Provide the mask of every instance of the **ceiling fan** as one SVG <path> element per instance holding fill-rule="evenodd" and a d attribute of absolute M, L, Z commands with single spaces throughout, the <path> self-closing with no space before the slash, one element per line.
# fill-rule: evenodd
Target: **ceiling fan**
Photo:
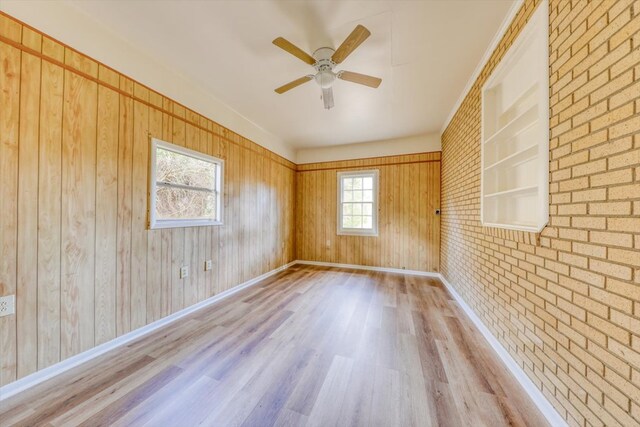
<path fill-rule="evenodd" d="M 275 93 L 282 94 L 313 79 L 320 86 L 325 109 L 333 108 L 334 104 L 332 87 L 336 78 L 376 88 L 381 84 L 382 80 L 379 78 L 348 71 L 333 71 L 334 67 L 342 62 L 361 44 L 372 34 L 363 25 L 358 25 L 336 50 L 328 47 L 322 47 L 313 52 L 313 57 L 287 40 L 281 37 L 276 38 L 272 43 L 315 68 L 316 73 L 304 76 L 275 89 Z"/>

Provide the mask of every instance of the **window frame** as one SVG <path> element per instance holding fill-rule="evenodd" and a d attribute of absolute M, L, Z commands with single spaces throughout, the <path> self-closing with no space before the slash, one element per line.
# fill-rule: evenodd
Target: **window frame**
<path fill-rule="evenodd" d="M 379 197 L 379 170 L 374 169 L 372 170 L 364 170 L 337 172 L 337 235 L 348 235 L 361 236 L 378 237 L 378 219 L 379 207 L 378 203 Z M 372 206 L 372 229 L 350 228 L 343 228 L 342 224 L 343 210 L 343 180 L 346 178 L 357 178 L 360 177 L 373 177 L 372 193 L 373 197 Z"/>
<path fill-rule="evenodd" d="M 155 138 L 151 138 L 150 151 L 150 167 L 148 187 L 148 225 L 149 229 L 158 229 L 223 225 L 224 199 L 224 160 L 216 157 L 212 156 Z M 156 192 L 158 187 L 156 177 L 156 160 L 158 148 L 177 153 L 210 163 L 215 164 L 217 170 L 215 183 L 216 203 L 216 211 L 215 215 L 217 219 L 158 219 L 156 209 Z M 175 188 L 187 188 L 190 186 L 170 185 L 166 185 Z"/>

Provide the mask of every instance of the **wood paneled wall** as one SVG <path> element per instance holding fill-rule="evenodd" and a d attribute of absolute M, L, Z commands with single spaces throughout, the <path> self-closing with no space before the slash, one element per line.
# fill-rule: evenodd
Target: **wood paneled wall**
<path fill-rule="evenodd" d="M 161 318 L 282 265 L 294 259 L 294 239 L 295 165 L 200 115 L 0 13 L 0 295 L 16 294 L 16 314 L 0 318 L 0 384 L 6 384 Z M 152 136 L 223 158 L 225 162 L 224 226 L 181 228 L 149 231 L 146 226 L 149 136 Z M 179 279 L 179 266 L 190 265 L 190 278 Z M 214 270 L 204 272 L 204 260 L 213 259 Z"/>
<path fill-rule="evenodd" d="M 435 210 L 440 207 L 440 152 L 375 158 L 368 159 L 298 165 L 296 200 L 296 245 L 297 259 L 385 267 L 434 272 L 439 269 L 440 225 Z M 379 169 L 379 233 L 378 237 L 337 235 L 337 171 L 361 169 Z"/>

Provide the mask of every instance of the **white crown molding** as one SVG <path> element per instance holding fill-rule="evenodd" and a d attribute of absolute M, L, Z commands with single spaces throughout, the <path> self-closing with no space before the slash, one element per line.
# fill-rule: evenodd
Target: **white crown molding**
<path fill-rule="evenodd" d="M 440 133 L 430 133 L 405 137 L 383 140 L 331 146 L 302 148 L 297 150 L 296 155 L 296 164 L 302 164 L 350 160 L 377 157 L 381 157 L 441 151 Z"/>
<path fill-rule="evenodd" d="M 223 292 L 135 330 L 100 345 L 36 372 L 4 386 L 0 387 L 0 402 L 5 400 L 21 392 L 91 360 L 103 354 L 133 341 L 192 313 L 226 298 L 263 280 L 294 265 L 296 260 L 270 271 Z"/>
<path fill-rule="evenodd" d="M 482 58 L 479 62 L 449 114 L 440 131 L 440 136 L 444 133 L 449 124 L 475 82 L 483 68 L 496 48 L 509 27 L 520 8 L 523 4 L 525 0 L 515 0 L 504 19 L 502 23 L 489 45 Z"/>

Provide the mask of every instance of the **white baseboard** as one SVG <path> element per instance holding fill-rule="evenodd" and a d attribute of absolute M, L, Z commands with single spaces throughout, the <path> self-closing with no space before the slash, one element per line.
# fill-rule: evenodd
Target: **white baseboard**
<path fill-rule="evenodd" d="M 232 288 L 156 321 L 100 345 L 36 372 L 4 386 L 0 387 L 0 402 L 12 396 L 86 362 L 96 357 L 143 336 L 198 310 L 217 302 L 253 285 L 273 275 L 294 265 L 297 261 L 293 261 Z"/>
<path fill-rule="evenodd" d="M 450 293 L 468 317 L 484 337 L 505 365 L 550 424 L 552 427 L 564 427 L 568 425 L 566 422 L 544 396 L 538 388 L 529 378 L 525 372 L 517 363 L 471 308 L 457 292 L 449 282 L 440 274 L 440 279 Z"/>
<path fill-rule="evenodd" d="M 413 275 L 436 278 L 440 278 L 440 274 L 435 272 L 430 272 L 392 268 L 369 266 L 360 265 L 325 262 L 316 261 L 296 260 L 294 264 L 313 265 L 331 267 L 356 269 L 360 270 L 379 271 L 393 273 Z"/>

